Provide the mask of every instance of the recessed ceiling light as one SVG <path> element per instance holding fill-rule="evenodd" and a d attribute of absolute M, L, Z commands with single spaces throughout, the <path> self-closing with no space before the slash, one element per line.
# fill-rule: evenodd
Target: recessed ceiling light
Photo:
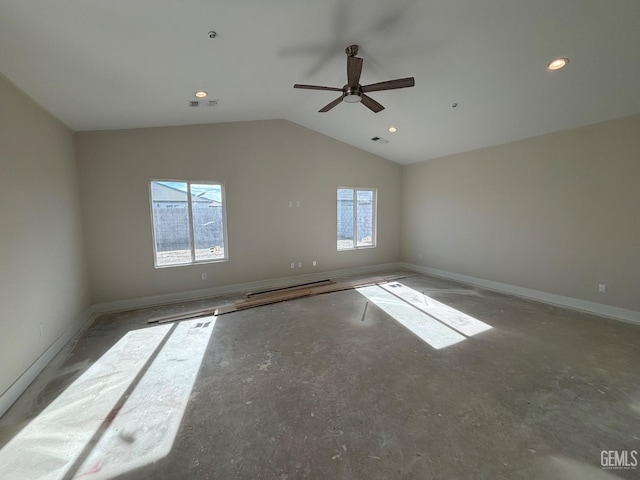
<path fill-rule="evenodd" d="M 548 68 L 550 70 L 557 70 L 561 69 L 566 66 L 569 62 L 569 58 L 556 58 L 549 63 Z"/>
<path fill-rule="evenodd" d="M 397 132 L 398 129 L 396 127 L 392 126 L 390 127 L 389 127 L 388 131 L 391 133 L 393 133 Z"/>
<path fill-rule="evenodd" d="M 203 98 L 207 97 L 208 93 L 205 91 L 196 91 L 194 95 L 198 98 Z"/>

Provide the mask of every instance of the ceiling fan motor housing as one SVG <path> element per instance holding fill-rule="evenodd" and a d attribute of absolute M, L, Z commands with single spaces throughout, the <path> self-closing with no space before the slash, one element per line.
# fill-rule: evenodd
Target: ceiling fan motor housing
<path fill-rule="evenodd" d="M 348 103 L 357 103 L 361 101 L 362 97 L 362 93 L 360 85 L 354 86 L 345 85 L 343 88 L 344 90 L 344 101 Z"/>

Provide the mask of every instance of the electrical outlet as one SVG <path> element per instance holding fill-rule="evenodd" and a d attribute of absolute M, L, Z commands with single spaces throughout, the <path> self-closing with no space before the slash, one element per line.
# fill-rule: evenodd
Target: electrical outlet
<path fill-rule="evenodd" d="M 317 266 L 317 264 L 316 260 L 313 260 L 312 265 L 313 267 Z"/>
<path fill-rule="evenodd" d="M 606 293 L 607 291 L 607 285 L 605 284 L 599 284 L 598 287 L 598 292 L 602 293 Z"/>
<path fill-rule="evenodd" d="M 291 265 L 291 269 L 295 269 L 295 263 L 292 262 L 290 265 Z"/>
<path fill-rule="evenodd" d="M 298 262 L 298 268 L 302 268 L 302 262 Z"/>
<path fill-rule="evenodd" d="M 293 201 L 289 201 L 288 204 L 289 208 L 292 208 L 293 206 Z"/>
<path fill-rule="evenodd" d="M 202 273 L 201 277 L 203 281 L 206 280 L 207 280 L 207 273 Z"/>

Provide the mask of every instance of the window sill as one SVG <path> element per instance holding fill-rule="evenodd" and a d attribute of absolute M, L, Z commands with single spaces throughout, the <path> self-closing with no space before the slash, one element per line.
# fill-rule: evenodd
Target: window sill
<path fill-rule="evenodd" d="M 375 245 L 372 245 L 368 246 L 361 246 L 357 247 L 345 248 L 337 249 L 337 252 L 353 251 L 357 250 L 370 249 L 376 248 L 376 246 Z"/>
<path fill-rule="evenodd" d="M 225 259 L 205 260 L 186 263 L 179 263 L 164 265 L 154 265 L 154 268 L 158 269 L 162 269 L 175 267 L 179 267 L 199 265 L 219 263 L 229 262 L 229 258 L 223 258 Z"/>

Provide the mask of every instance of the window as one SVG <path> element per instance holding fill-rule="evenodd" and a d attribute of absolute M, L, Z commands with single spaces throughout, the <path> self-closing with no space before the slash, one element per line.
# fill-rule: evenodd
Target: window
<path fill-rule="evenodd" d="M 375 246 L 376 226 L 376 189 L 345 188 L 337 188 L 337 250 L 345 250 Z"/>
<path fill-rule="evenodd" d="M 207 262 L 223 261 L 228 259 L 226 236 L 226 222 L 224 192 L 224 184 L 213 182 L 196 182 L 165 180 L 152 180 L 150 184 L 150 197 L 152 212 L 155 266 L 160 267 Z"/>

